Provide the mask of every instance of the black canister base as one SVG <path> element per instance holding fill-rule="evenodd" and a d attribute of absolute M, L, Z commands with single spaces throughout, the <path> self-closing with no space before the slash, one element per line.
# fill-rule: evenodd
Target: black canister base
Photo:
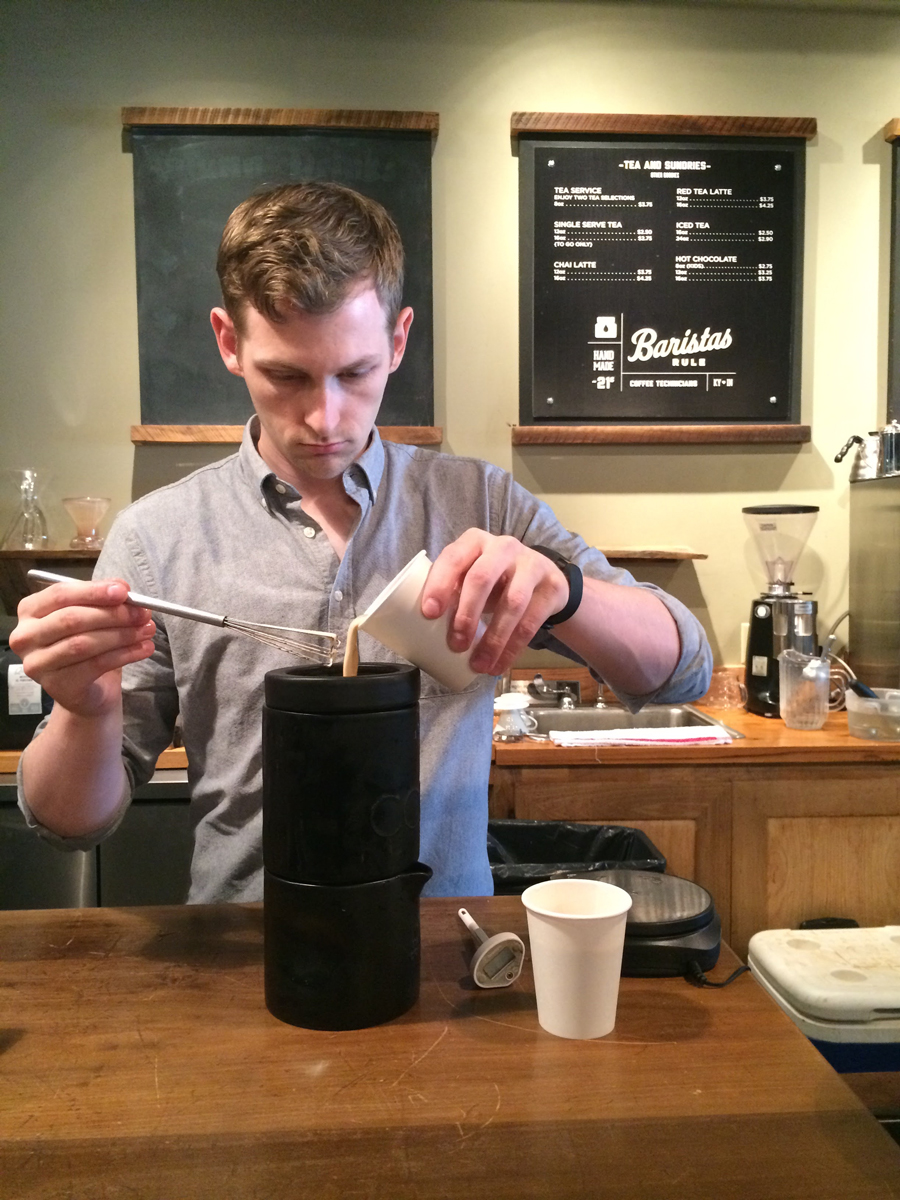
<path fill-rule="evenodd" d="M 374 1027 L 408 1012 L 418 998 L 420 973 L 419 894 L 433 873 L 429 867 L 416 863 L 412 868 L 390 878 L 356 885 L 334 886 L 286 881 L 266 871 L 264 884 L 265 974 L 265 999 L 268 1010 L 281 1021 L 304 1028 L 335 1031 Z"/>

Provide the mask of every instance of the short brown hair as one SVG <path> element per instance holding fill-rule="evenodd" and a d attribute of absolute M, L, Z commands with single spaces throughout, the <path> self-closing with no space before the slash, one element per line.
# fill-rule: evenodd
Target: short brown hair
<path fill-rule="evenodd" d="M 335 312 L 356 285 L 370 281 L 386 314 L 389 332 L 393 330 L 401 307 L 403 280 L 403 248 L 396 225 L 381 204 L 337 183 L 298 183 L 277 186 L 249 197 L 232 212 L 224 229 L 216 262 L 225 307 L 240 332 L 244 307 L 248 303 L 273 321 L 283 320 L 290 306 L 315 315 Z"/>

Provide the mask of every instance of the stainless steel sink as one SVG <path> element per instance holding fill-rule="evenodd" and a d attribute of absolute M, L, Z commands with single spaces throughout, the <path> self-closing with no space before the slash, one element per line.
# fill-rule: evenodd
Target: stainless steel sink
<path fill-rule="evenodd" d="M 713 726 L 725 729 L 733 738 L 743 738 L 743 734 L 688 704 L 675 705 L 647 705 L 639 713 L 631 713 L 624 708 L 613 706 L 603 708 L 579 707 L 569 709 L 553 707 L 533 707 L 528 709 L 528 714 L 536 719 L 538 725 L 531 737 L 548 739 L 551 730 L 570 732 L 621 729 L 671 728 L 698 726 L 704 727 Z"/>

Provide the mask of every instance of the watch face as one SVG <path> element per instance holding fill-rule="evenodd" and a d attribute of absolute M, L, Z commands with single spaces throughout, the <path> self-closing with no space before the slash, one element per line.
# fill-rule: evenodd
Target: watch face
<path fill-rule="evenodd" d="M 558 552 L 550 548 L 542 546 L 532 546 L 531 548 L 551 560 L 563 570 L 572 564 L 565 557 Z"/>

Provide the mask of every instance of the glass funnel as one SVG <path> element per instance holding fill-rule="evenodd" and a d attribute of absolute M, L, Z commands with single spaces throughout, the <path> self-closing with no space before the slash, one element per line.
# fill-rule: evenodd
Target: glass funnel
<path fill-rule="evenodd" d="M 792 583 L 795 564 L 804 548 L 819 511 L 818 506 L 784 505 L 745 507 L 742 511 L 748 528 L 753 536 L 770 584 L 770 591 L 778 593 L 788 592 Z"/>
<path fill-rule="evenodd" d="M 99 525 L 111 502 L 109 498 L 85 496 L 64 498 L 62 502 L 76 526 L 76 535 L 70 542 L 70 549 L 99 549 L 104 542 L 99 533 Z"/>

